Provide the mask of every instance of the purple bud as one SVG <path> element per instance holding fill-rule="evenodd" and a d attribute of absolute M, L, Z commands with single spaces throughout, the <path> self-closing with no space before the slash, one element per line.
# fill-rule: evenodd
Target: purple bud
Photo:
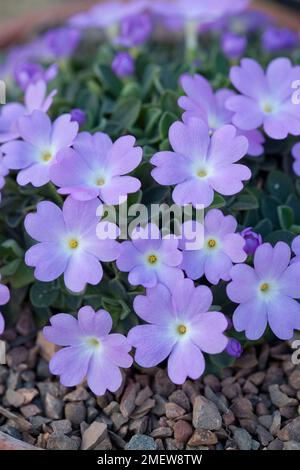
<path fill-rule="evenodd" d="M 282 50 L 294 48 L 298 42 L 298 37 L 296 33 L 287 28 L 281 28 L 271 26 L 271 27 L 267 28 L 263 34 L 261 39 L 262 45 L 265 50 L 270 53 Z"/>
<path fill-rule="evenodd" d="M 227 354 L 228 354 L 233 357 L 238 358 L 240 357 L 243 351 L 243 349 L 239 341 L 233 338 L 230 338 L 227 345 L 226 350 Z"/>
<path fill-rule="evenodd" d="M 253 231 L 252 232 L 252 227 L 247 227 L 240 233 L 241 235 L 244 239 L 246 243 L 245 242 L 244 250 L 247 254 L 248 255 L 253 255 L 258 247 L 262 244 L 262 239 L 261 235 Z"/>
<path fill-rule="evenodd" d="M 247 41 L 246 37 L 237 35 L 233 33 L 229 32 L 227 32 L 222 35 L 221 44 L 222 49 L 225 55 L 230 59 L 236 59 L 243 55 L 247 45 Z"/>
<path fill-rule="evenodd" d="M 134 72 L 134 60 L 131 55 L 127 52 L 118 52 L 115 56 L 115 57 L 112 63 L 112 69 L 116 75 L 117 75 L 121 77 L 126 77 L 132 75 Z"/>
<path fill-rule="evenodd" d="M 151 34 L 153 29 L 153 25 L 151 17 L 148 13 L 142 13 L 134 15 L 124 18 L 121 22 L 121 32 L 119 37 L 117 38 L 116 42 L 126 47 L 134 47 L 138 46 L 142 44 L 149 38 Z"/>
<path fill-rule="evenodd" d="M 73 108 L 70 113 L 71 117 L 71 121 L 77 122 L 79 125 L 80 126 L 84 125 L 86 121 L 86 113 L 80 109 L 78 108 Z"/>

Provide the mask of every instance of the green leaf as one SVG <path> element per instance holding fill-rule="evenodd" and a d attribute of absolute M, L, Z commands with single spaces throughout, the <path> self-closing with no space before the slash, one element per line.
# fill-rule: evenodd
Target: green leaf
<path fill-rule="evenodd" d="M 236 359 L 225 352 L 218 354 L 214 354 L 210 355 L 210 359 L 213 364 L 220 369 L 226 368 L 231 366 L 234 364 L 235 360 Z"/>
<path fill-rule="evenodd" d="M 110 66 L 106 65 L 95 65 L 94 70 L 96 77 L 100 80 L 103 85 L 110 93 L 116 97 L 118 97 L 122 89 L 122 83 L 120 79 L 114 74 Z"/>
<path fill-rule="evenodd" d="M 164 94 L 162 95 L 161 100 L 161 107 L 163 111 L 167 111 L 175 115 L 176 120 L 180 110 L 177 103 L 178 99 L 178 96 L 174 91 L 170 90 L 166 90 Z"/>
<path fill-rule="evenodd" d="M 259 207 L 259 203 L 256 197 L 251 194 L 241 194 L 236 198 L 234 202 L 231 206 L 231 209 L 235 211 L 247 211 L 256 209 Z"/>
<path fill-rule="evenodd" d="M 35 278 L 34 277 L 33 269 L 29 267 L 23 262 L 18 266 L 18 267 L 15 273 L 10 277 L 9 281 L 12 287 L 17 288 L 21 288 L 27 286 L 33 282 L 34 282 Z"/>
<path fill-rule="evenodd" d="M 225 200 L 220 194 L 216 193 L 214 193 L 214 198 L 212 203 L 209 208 L 209 209 L 216 208 L 221 208 L 225 206 L 226 205 L 226 201 Z"/>
<path fill-rule="evenodd" d="M 42 308 L 50 307 L 49 306 L 54 303 L 59 293 L 59 289 L 56 282 L 37 282 L 33 284 L 30 290 L 30 299 L 32 303 L 35 307 Z"/>
<path fill-rule="evenodd" d="M 254 227 L 254 231 L 258 233 L 263 237 L 267 236 L 268 234 L 272 232 L 273 227 L 272 222 L 268 219 L 263 219 Z"/>
<path fill-rule="evenodd" d="M 291 243 L 294 238 L 294 234 L 292 232 L 285 230 L 278 230 L 274 232 L 269 234 L 265 239 L 265 242 L 268 242 L 274 245 L 279 241 L 282 241 L 288 243 L 286 244 L 291 244 Z"/>
<path fill-rule="evenodd" d="M 138 118 L 141 108 L 142 104 L 140 100 L 134 97 L 128 97 L 120 99 L 117 103 L 112 116 L 112 120 L 120 129 L 124 129 L 128 130 L 133 126 Z"/>
<path fill-rule="evenodd" d="M 1 244 L 1 248 L 2 247 L 8 250 L 11 250 L 12 253 L 18 257 L 23 257 L 24 251 L 14 239 L 9 239 L 7 240 Z"/>
<path fill-rule="evenodd" d="M 280 202 L 285 203 L 290 194 L 294 193 L 294 186 L 292 180 L 285 174 L 279 171 L 274 171 L 269 174 L 267 181 L 267 188 L 271 195 L 279 200 Z"/>
<path fill-rule="evenodd" d="M 6 276 L 8 277 L 14 275 L 22 262 L 20 258 L 19 258 L 12 261 L 5 265 L 6 266 L 1 267 L 0 271 L 2 276 Z"/>
<path fill-rule="evenodd" d="M 294 224 L 294 213 L 293 209 L 288 206 L 282 205 L 277 207 L 278 216 L 279 220 L 280 226 L 283 230 L 287 230 L 291 227 L 290 226 Z"/>
<path fill-rule="evenodd" d="M 165 112 L 162 116 L 159 122 L 159 132 L 161 140 L 162 140 L 168 137 L 170 126 L 176 121 L 177 117 L 173 114 L 169 112 Z"/>

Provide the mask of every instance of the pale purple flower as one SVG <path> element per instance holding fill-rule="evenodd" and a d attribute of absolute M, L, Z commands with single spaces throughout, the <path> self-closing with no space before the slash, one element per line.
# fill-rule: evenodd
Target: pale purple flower
<path fill-rule="evenodd" d="M 15 79 L 20 88 L 25 92 L 29 84 L 38 82 L 39 81 L 50 82 L 56 77 L 58 70 L 57 64 L 51 64 L 46 70 L 42 65 L 38 63 L 32 62 L 22 62 L 16 65 L 14 72 Z"/>
<path fill-rule="evenodd" d="M 134 15 L 122 19 L 120 26 L 120 34 L 116 39 L 116 43 L 125 47 L 134 47 L 139 46 L 146 42 L 151 35 L 153 28 L 153 22 L 150 14 L 146 12 L 144 12 Z"/>
<path fill-rule="evenodd" d="M 233 60 L 237 59 L 243 55 L 245 50 L 247 46 L 247 40 L 245 36 L 241 36 L 230 32 L 227 32 L 222 35 L 221 42 L 221 46 L 224 53 L 229 59 Z"/>
<path fill-rule="evenodd" d="M 262 239 L 261 235 L 257 233 L 252 230 L 252 227 L 247 227 L 240 233 L 243 238 L 244 238 L 245 242 L 244 250 L 247 254 L 248 255 L 253 255 L 258 247 L 262 244 Z"/>
<path fill-rule="evenodd" d="M 295 263 L 300 261 L 300 235 L 296 236 L 298 237 L 295 237 L 292 243 L 292 250 L 293 252 L 296 256 L 292 258 L 291 263 Z"/>
<path fill-rule="evenodd" d="M 86 113 L 82 110 L 78 108 L 75 108 L 70 111 L 71 119 L 73 121 L 77 122 L 79 126 L 81 126 L 85 124 L 87 117 Z"/>
<path fill-rule="evenodd" d="M 226 347 L 228 340 L 224 334 L 227 327 L 227 320 L 221 312 L 209 311 L 212 303 L 212 294 L 209 288 L 205 286 L 195 287 L 193 282 L 189 279 L 184 279 L 174 285 L 172 292 L 162 284 L 148 290 L 146 296 L 137 296 L 134 301 L 134 309 L 140 318 L 149 324 L 137 326 L 129 331 L 128 340 L 136 348 L 135 361 L 142 367 L 152 367 L 157 365 L 168 358 L 168 375 L 174 384 L 183 384 L 188 377 L 195 380 L 203 374 L 205 367 L 205 361 L 203 353 L 216 354 L 222 352 Z"/>
<path fill-rule="evenodd" d="M 266 51 L 271 53 L 279 51 L 293 49 L 299 41 L 297 34 L 288 28 L 283 27 L 269 26 L 264 32 L 261 39 L 262 46 Z"/>
<path fill-rule="evenodd" d="M 134 74 L 135 69 L 135 65 L 134 60 L 130 53 L 125 51 L 120 51 L 122 52 L 117 52 L 113 60 L 111 65 L 112 69 L 117 76 L 122 77 L 127 77 Z"/>
<path fill-rule="evenodd" d="M 120 367 L 129 368 L 132 364 L 132 358 L 129 354 L 131 347 L 126 337 L 120 334 L 109 334 L 112 327 L 112 320 L 110 314 L 104 310 L 94 311 L 89 305 L 80 309 L 78 313 L 78 320 L 69 314 L 61 313 L 50 317 L 51 326 L 43 328 L 44 337 L 50 342 L 63 347 L 52 358 L 49 364 L 50 371 L 54 374 L 60 376 L 61 383 L 66 386 L 74 386 L 79 384 L 86 378 L 89 387 L 95 394 L 101 396 L 108 390 L 115 393 L 121 385 L 122 379 Z"/>
<path fill-rule="evenodd" d="M 72 291 L 79 292 L 83 290 L 87 283 L 95 285 L 102 280 L 103 272 L 100 261 L 113 261 L 119 256 L 119 245 L 117 241 L 112 239 L 101 239 L 97 237 L 96 231 L 99 220 L 96 214 L 99 204 L 98 200 L 84 202 L 75 200 L 69 197 L 64 203 L 62 210 L 52 202 L 46 201 L 40 202 L 37 206 L 37 213 L 28 214 L 25 219 L 25 227 L 28 234 L 35 240 L 39 242 L 27 251 L 25 257 L 26 264 L 35 268 L 34 274 L 37 279 L 45 282 L 52 281 L 64 274 L 65 285 Z"/>
<path fill-rule="evenodd" d="M 209 81 L 199 74 L 191 75 L 186 74 L 181 77 L 180 82 L 182 87 L 187 95 L 179 98 L 178 103 L 180 107 L 184 109 L 183 120 L 186 121 L 191 117 L 198 117 L 205 121 L 212 132 L 226 124 L 231 124 L 233 113 L 226 108 L 225 104 L 228 98 L 236 95 L 233 91 L 226 88 L 220 89 L 214 92 Z M 264 149 L 263 144 L 265 140 L 261 132 L 257 130 L 247 131 L 242 131 L 238 129 L 238 134 L 243 135 L 247 138 L 249 143 L 248 154 L 253 157 L 261 155 Z"/>
<path fill-rule="evenodd" d="M 293 146 L 293 147 L 291 152 L 293 157 L 294 157 L 293 168 L 294 171 L 297 176 L 300 176 L 300 141 Z"/>
<path fill-rule="evenodd" d="M 286 340 L 292 338 L 294 329 L 300 329 L 300 305 L 295 299 L 300 299 L 300 264 L 296 262 L 290 265 L 291 251 L 288 245 L 283 242 L 279 242 L 273 247 L 268 243 L 260 244 L 254 255 L 254 268 L 245 264 L 235 265 L 231 271 L 232 282 L 227 285 L 227 296 L 234 302 L 240 304 L 236 309 L 233 316 L 233 325 L 238 332 L 245 331 L 246 337 L 251 340 L 256 340 L 263 336 L 268 323 L 273 332 L 278 338 Z"/>
<path fill-rule="evenodd" d="M 78 29 L 67 27 L 61 27 L 48 30 L 43 36 L 43 40 L 45 44 L 45 47 L 49 50 L 49 54 L 54 58 L 60 59 L 68 57 L 72 55 L 78 46 L 81 38 L 81 33 Z"/>
<path fill-rule="evenodd" d="M 183 236 L 180 242 L 180 247 L 183 251 L 183 260 L 180 267 L 186 272 L 187 276 L 193 280 L 197 280 L 204 275 L 210 283 L 217 285 L 221 279 L 227 281 L 231 280 L 230 271 L 234 263 L 240 263 L 246 260 L 247 256 L 244 250 L 245 241 L 239 233 L 235 233 L 237 228 L 237 223 L 234 217 L 230 215 L 226 216 L 219 209 L 211 209 L 206 215 L 204 221 L 204 242 L 202 248 L 196 250 L 190 249 L 186 249 L 187 238 L 185 236 L 185 230 L 183 230 Z"/>
<path fill-rule="evenodd" d="M 73 149 L 65 149 L 58 154 L 57 163 L 52 166 L 50 173 L 51 179 L 56 185 L 61 188 L 57 191 L 61 194 L 69 194 L 74 198 L 80 200 L 88 200 L 99 197 L 105 203 L 114 205 L 123 202 L 129 193 L 133 193 L 139 190 L 141 184 L 138 179 L 127 175 L 137 167 L 141 161 L 142 157 L 142 151 L 141 147 L 134 147 L 136 139 L 132 136 L 122 136 L 113 143 L 108 135 L 104 133 L 98 132 L 92 135 L 87 132 L 83 132 L 78 135 L 73 144 Z"/>
<path fill-rule="evenodd" d="M 70 25 L 81 29 L 90 28 L 108 28 L 117 25 L 122 19 L 142 12 L 149 9 L 151 7 L 152 1 L 142 0 L 138 0 L 126 2 L 115 0 L 102 2 L 94 6 L 88 11 L 77 14 L 70 18 L 69 23 Z"/>
<path fill-rule="evenodd" d="M 241 94 L 236 96 L 229 97 L 226 103 L 227 108 L 234 112 L 232 122 L 239 128 L 243 130 L 253 130 L 262 126 L 266 134 L 270 137 L 276 139 L 285 139 L 289 134 L 296 135 L 300 135 L 300 106 L 294 103 L 292 99 L 293 90 L 292 85 L 295 80 L 299 79 L 300 73 L 300 66 L 293 66 L 291 62 L 288 58 L 277 58 L 270 62 L 265 73 L 259 63 L 252 59 L 245 58 L 241 60 L 241 65 L 232 67 L 230 73 L 230 77 L 231 81 Z"/>
<path fill-rule="evenodd" d="M 78 131 L 78 123 L 72 122 L 69 114 L 64 114 L 59 117 L 52 123 L 47 114 L 41 111 L 36 110 L 30 115 L 19 118 L 18 123 L 18 129 L 23 141 L 18 140 L 9 142 L 2 146 L 2 150 L 4 154 L 4 163 L 9 169 L 20 170 L 17 176 L 17 181 L 21 186 L 31 183 L 34 187 L 39 187 L 44 185 L 50 181 L 50 168 L 55 161 L 58 152 L 62 149 L 71 146 Z"/>
<path fill-rule="evenodd" d="M 248 142 L 244 136 L 237 136 L 235 126 L 227 125 L 217 129 L 211 137 L 208 125 L 200 119 L 191 117 L 187 123 L 175 122 L 169 129 L 169 140 L 174 151 L 166 151 L 155 153 L 150 162 L 157 167 L 151 173 L 154 179 L 161 185 L 175 185 L 172 195 L 174 202 L 179 205 L 185 205 L 190 203 L 195 207 L 202 204 L 207 207 L 212 203 L 214 196 L 214 191 L 224 195 L 234 195 L 243 189 L 242 181 L 247 180 L 251 177 L 251 172 L 247 166 L 235 163 L 247 154 Z"/>
<path fill-rule="evenodd" d="M 228 354 L 233 357 L 238 358 L 240 357 L 243 351 L 243 349 L 239 341 L 233 338 L 230 338 L 227 345 L 226 350 L 227 354 Z"/>
<path fill-rule="evenodd" d="M 52 104 L 53 98 L 56 94 L 56 90 L 53 90 L 47 97 L 47 84 L 43 81 L 39 80 L 38 82 L 29 85 L 25 91 L 24 100 L 24 105 L 20 103 L 10 103 L 5 105 L 1 108 L 0 121 L 0 143 L 7 142 L 11 140 L 16 139 L 20 136 L 18 125 L 18 118 L 29 115 L 35 110 L 40 110 L 46 113 Z"/>
<path fill-rule="evenodd" d="M 237 14 L 232 15 L 228 18 L 228 26 L 229 30 L 237 34 L 243 34 L 252 33 L 257 31 L 265 27 L 271 22 L 270 17 L 266 14 L 259 11 L 253 10 L 247 10 Z"/>
<path fill-rule="evenodd" d="M 178 248 L 178 240 L 170 237 L 166 238 L 161 237 L 158 227 L 154 224 L 148 224 L 144 229 L 139 227 L 132 233 L 132 241 L 124 241 L 120 247 L 120 254 L 117 260 L 117 266 L 120 271 L 129 272 L 128 280 L 131 285 L 142 285 L 145 287 L 153 287 L 160 283 L 172 287 L 183 278 L 183 273 L 179 266 L 182 261 L 182 254 Z"/>
<path fill-rule="evenodd" d="M 8 287 L 2 284 L 0 284 L 0 305 L 4 305 L 5 304 L 9 301 L 10 297 L 10 293 Z M 0 335 L 3 333 L 5 325 L 4 319 L 0 311 Z M 0 279 L 1 281 L 1 276 Z"/>
<path fill-rule="evenodd" d="M 186 21 L 198 21 L 203 23 L 216 20 L 224 16 L 237 13 L 244 10 L 249 5 L 249 0 L 235 0 L 234 2 L 231 0 L 203 0 L 199 1 L 191 0 L 175 0 L 173 1 L 161 1 L 153 2 L 152 11 L 163 17 L 172 18 L 172 17 L 185 20 Z"/>

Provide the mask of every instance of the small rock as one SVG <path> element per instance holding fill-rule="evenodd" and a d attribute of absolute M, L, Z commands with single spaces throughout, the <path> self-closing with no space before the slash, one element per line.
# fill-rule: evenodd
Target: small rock
<path fill-rule="evenodd" d="M 272 424 L 273 420 L 273 417 L 270 415 L 262 415 L 264 416 L 259 416 L 258 420 L 261 425 L 263 426 L 267 429 L 269 429 Z"/>
<path fill-rule="evenodd" d="M 203 446 L 201 445 L 207 446 L 216 444 L 218 441 L 216 434 L 209 430 L 205 429 L 197 429 L 191 437 L 188 442 L 188 445 L 193 447 L 198 446 Z"/>
<path fill-rule="evenodd" d="M 300 416 L 299 416 L 289 423 L 282 429 L 277 433 L 278 438 L 283 441 L 295 440 L 300 442 Z"/>
<path fill-rule="evenodd" d="M 219 392 L 221 387 L 220 386 L 220 380 L 215 376 L 211 374 L 207 374 L 203 379 L 203 383 L 206 385 L 210 386 L 211 389 L 215 392 Z"/>
<path fill-rule="evenodd" d="M 153 396 L 153 398 L 155 401 L 155 405 L 152 409 L 152 413 L 157 416 L 163 416 L 165 413 L 165 409 L 166 399 L 161 396 L 157 394 Z"/>
<path fill-rule="evenodd" d="M 115 431 L 118 431 L 124 424 L 128 422 L 128 418 L 124 417 L 121 413 L 117 412 L 114 412 L 111 417 L 112 423 L 113 421 Z"/>
<path fill-rule="evenodd" d="M 231 429 L 233 432 L 234 441 L 235 441 L 239 450 L 251 450 L 252 446 L 252 438 L 250 434 L 245 430 L 247 429 L 237 428 L 232 426 Z"/>
<path fill-rule="evenodd" d="M 107 405 L 104 409 L 103 407 L 103 412 L 107 415 L 109 416 L 116 412 L 119 412 L 120 410 L 119 402 L 118 404 L 115 400 L 111 401 L 109 405 Z"/>
<path fill-rule="evenodd" d="M 120 403 L 120 411 L 125 418 L 127 418 L 131 415 L 135 408 L 136 407 L 135 402 L 136 397 L 138 390 L 138 384 L 132 383 L 126 387 Z"/>
<path fill-rule="evenodd" d="M 24 401 L 24 405 L 26 405 L 32 402 L 34 398 L 38 396 L 39 395 L 39 391 L 37 389 L 33 388 L 21 388 L 17 390 L 17 394 L 18 393 L 22 396 L 23 396 Z"/>
<path fill-rule="evenodd" d="M 271 433 L 263 426 L 259 425 L 257 425 L 256 432 L 259 440 L 264 447 L 268 445 L 273 439 L 273 437 Z"/>
<path fill-rule="evenodd" d="M 228 410 L 227 412 L 223 414 L 223 421 L 225 425 L 226 426 L 232 425 L 235 420 L 235 417 L 231 410 Z"/>
<path fill-rule="evenodd" d="M 295 369 L 290 375 L 288 380 L 290 385 L 296 390 L 300 390 L 300 371 L 299 369 Z"/>
<path fill-rule="evenodd" d="M 282 450 L 283 448 L 283 443 L 282 441 L 278 439 L 273 439 L 275 440 L 271 441 L 267 448 L 269 450 Z"/>
<path fill-rule="evenodd" d="M 154 389 L 156 393 L 165 397 L 167 397 L 175 390 L 176 386 L 172 383 L 167 374 L 163 369 L 159 369 L 155 375 L 154 384 Z"/>
<path fill-rule="evenodd" d="M 273 414 L 272 421 L 271 425 L 269 429 L 272 435 L 275 436 L 276 436 L 281 426 L 281 416 L 280 412 L 276 410 Z"/>
<path fill-rule="evenodd" d="M 48 441 L 47 442 L 47 449 L 50 450 L 78 450 L 78 442 L 67 436 L 65 434 L 53 432 L 49 437 Z"/>
<path fill-rule="evenodd" d="M 66 403 L 64 410 L 66 419 L 70 421 L 74 427 L 79 427 L 82 421 L 84 421 L 86 417 L 86 408 L 83 402 L 82 401 L 80 402 L 70 402 Z"/>
<path fill-rule="evenodd" d="M 147 399 L 152 397 L 153 393 L 153 392 L 148 385 L 146 387 L 139 391 L 136 397 L 135 401 L 135 405 L 137 406 L 141 406 Z"/>
<path fill-rule="evenodd" d="M 274 384 L 269 386 L 269 390 L 270 396 L 272 403 L 278 407 L 293 406 L 297 405 L 298 401 L 295 399 L 290 397 L 281 391 L 278 384 Z"/>
<path fill-rule="evenodd" d="M 67 419 L 63 419 L 65 420 L 61 420 L 53 421 L 50 423 L 50 425 L 54 432 L 61 434 L 67 434 L 71 433 L 72 429 L 72 427 L 70 421 Z"/>
<path fill-rule="evenodd" d="M 156 438 L 154 439 L 160 438 L 164 438 L 171 437 L 173 434 L 173 430 L 168 427 L 158 427 L 151 432 L 151 437 Z"/>
<path fill-rule="evenodd" d="M 39 349 L 40 354 L 44 360 L 45 360 L 48 364 L 55 353 L 56 353 L 58 349 L 56 345 L 47 341 L 42 332 L 41 330 L 38 334 L 37 338 L 36 343 Z"/>
<path fill-rule="evenodd" d="M 63 401 L 60 399 L 55 397 L 49 393 L 47 392 L 44 398 L 44 402 L 46 415 L 48 418 L 55 419 L 60 419 L 62 418 L 63 408 Z"/>
<path fill-rule="evenodd" d="M 41 414 L 42 411 L 37 405 L 33 404 L 27 404 L 29 405 L 22 406 L 20 409 L 21 412 L 24 417 L 28 419 L 28 418 L 33 417 L 39 414 Z"/>
<path fill-rule="evenodd" d="M 182 416 L 186 413 L 185 409 L 175 403 L 166 403 L 165 407 L 166 417 L 172 419 L 177 418 Z"/>
<path fill-rule="evenodd" d="M 21 364 L 26 364 L 28 357 L 28 349 L 22 346 L 18 346 L 10 350 L 6 356 L 7 364 L 10 368 L 15 368 Z"/>
<path fill-rule="evenodd" d="M 250 400 L 244 397 L 239 397 L 235 399 L 234 398 L 231 408 L 231 410 L 236 417 L 240 419 L 243 418 L 252 418 L 253 416 L 253 406 Z"/>
<path fill-rule="evenodd" d="M 144 416 L 149 413 L 149 411 L 153 409 L 155 405 L 155 400 L 150 398 L 149 398 L 139 407 L 135 409 L 135 411 L 131 414 L 131 418 L 132 418 L 136 419 Z"/>
<path fill-rule="evenodd" d="M 283 407 L 280 407 L 279 409 L 281 416 L 287 419 L 291 419 L 296 417 L 297 415 L 297 408 L 294 406 L 287 406 Z"/>
<path fill-rule="evenodd" d="M 107 425 L 106 424 L 95 421 L 84 431 L 82 438 L 81 449 L 82 450 L 89 450 L 93 449 L 97 446 L 103 441 L 107 439 L 108 439 Z"/>
<path fill-rule="evenodd" d="M 294 441 L 288 441 L 283 444 L 283 450 L 300 450 L 300 442 Z"/>
<path fill-rule="evenodd" d="M 15 391 L 11 389 L 9 389 L 6 391 L 5 398 L 10 406 L 13 406 L 14 408 L 18 408 L 24 404 L 25 403 L 24 398 L 21 394 L 18 393 L 18 391 Z"/>
<path fill-rule="evenodd" d="M 178 420 L 175 424 L 173 429 L 175 441 L 181 443 L 186 443 L 193 433 L 193 429 L 189 422 L 182 420 Z"/>
<path fill-rule="evenodd" d="M 64 400 L 65 401 L 75 402 L 80 401 L 85 401 L 89 399 L 90 397 L 90 395 L 85 388 L 81 387 L 78 387 L 77 389 L 65 395 Z"/>
<path fill-rule="evenodd" d="M 265 373 L 263 372 L 256 372 L 252 374 L 247 378 L 255 385 L 258 386 L 262 384 L 264 380 L 265 376 Z"/>
<path fill-rule="evenodd" d="M 156 445 L 155 441 L 152 437 L 141 434 L 135 434 L 126 445 L 125 448 L 127 450 L 156 450 Z"/>
<path fill-rule="evenodd" d="M 193 416 L 193 424 L 196 429 L 219 430 L 222 425 L 222 419 L 218 409 L 216 405 L 212 402 L 206 399 L 205 397 L 198 395 L 194 401 Z"/>
<path fill-rule="evenodd" d="M 188 413 L 190 410 L 191 409 L 189 400 L 187 396 L 183 390 L 177 389 L 179 390 L 175 390 L 169 397 L 169 402 L 173 402 L 182 408 L 184 408 Z"/>

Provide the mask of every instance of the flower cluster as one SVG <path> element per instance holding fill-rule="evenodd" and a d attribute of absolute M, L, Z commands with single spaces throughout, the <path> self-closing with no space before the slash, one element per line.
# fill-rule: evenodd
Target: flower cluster
<path fill-rule="evenodd" d="M 2 106 L 0 114 L 0 227 L 5 229 L 0 244 L 4 284 L 0 284 L 0 306 L 8 302 L 11 290 L 23 287 L 34 308 L 50 317 L 50 325 L 43 329 L 46 339 L 60 347 L 50 361 L 50 369 L 65 386 L 75 386 L 85 380 L 96 395 L 117 391 L 122 381 L 121 369 L 130 367 L 134 361 L 140 367 L 154 367 L 166 361 L 169 377 L 176 384 L 183 384 L 187 378 L 197 379 L 216 361 L 228 363 L 241 355 L 249 340 L 259 340 L 267 332 L 282 340 L 290 339 L 300 327 L 300 243 L 299 182 L 295 175 L 289 175 L 292 152 L 294 173 L 300 176 L 300 106 L 293 97 L 295 83 L 300 80 L 300 65 L 294 65 L 289 57 L 273 57 L 277 50 L 296 48 L 298 40 L 291 31 L 278 29 L 255 12 L 244 13 L 249 0 L 174 0 L 170 9 L 170 1 L 137 0 L 125 3 L 117 1 L 102 3 L 72 17 L 66 25 L 49 30 L 29 44 L 10 50 L 1 69 L 3 76 L 9 77 L 11 102 Z M 126 221 L 128 240 L 122 237 L 122 210 L 127 204 L 131 210 L 141 202 L 147 208 L 154 202 L 171 207 L 174 202 L 184 212 L 190 204 L 192 215 L 202 209 L 203 221 L 171 219 L 171 234 L 149 217 L 140 216 L 139 223 L 131 230 L 131 211 Z M 252 57 L 252 34 L 261 40 L 264 67 Z M 176 32 L 173 43 L 159 33 L 163 27 Z M 203 232 L 203 239 L 191 249 L 191 233 Z M 118 225 L 105 216 L 109 208 L 120 216 Z M 198 47 L 199 39 L 205 34 L 214 47 Z M 99 228 L 104 220 L 108 237 L 99 236 Z M 178 57 L 179 40 L 185 45 L 184 57 Z M 219 64 L 215 56 L 215 46 L 223 57 Z M 0 335 L 4 329 L 4 319 L 0 312 Z"/>

